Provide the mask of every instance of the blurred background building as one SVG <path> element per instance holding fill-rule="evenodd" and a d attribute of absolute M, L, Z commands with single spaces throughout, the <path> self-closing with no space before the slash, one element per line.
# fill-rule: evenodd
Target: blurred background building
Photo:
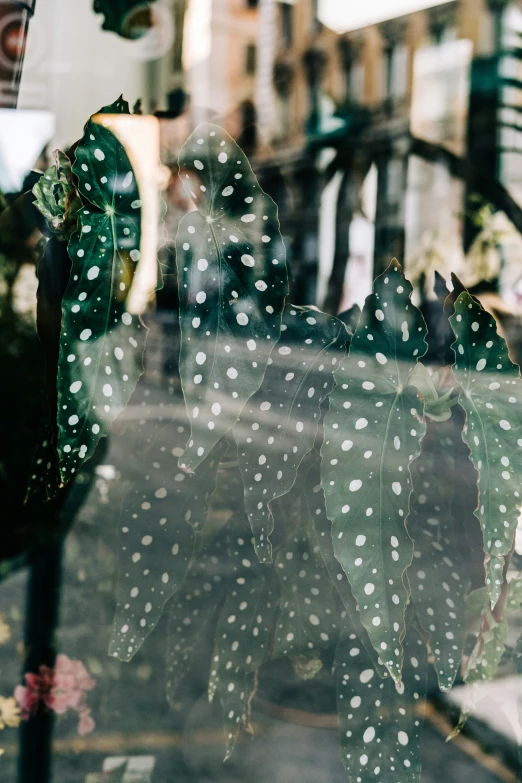
<path fill-rule="evenodd" d="M 315 0 L 277 3 L 277 32 L 273 64 L 274 110 L 269 146 L 260 149 L 257 161 L 264 182 L 281 206 L 282 221 L 294 265 L 296 297 L 303 301 L 316 301 L 327 309 L 347 306 L 369 293 L 373 276 L 383 270 L 395 254 L 417 279 L 432 255 L 441 272 L 452 270 L 474 279 L 477 270 L 467 270 L 464 256 L 484 228 L 476 214 L 487 204 L 492 204 L 492 214 L 505 211 L 514 222 L 519 221 L 518 200 L 520 184 L 520 34 L 522 17 L 517 3 L 481 0 L 456 0 L 344 33 L 336 33 L 322 25 Z M 498 277 L 498 257 L 484 273 L 489 277 Z"/>
<path fill-rule="evenodd" d="M 179 146 L 198 122 L 211 120 L 225 126 L 249 154 L 263 185 L 279 205 L 282 228 L 293 273 L 293 301 L 315 304 L 332 311 L 362 302 L 374 278 L 396 255 L 429 298 L 435 270 L 458 273 L 469 283 L 503 295 L 511 307 L 518 308 L 522 181 L 522 12 L 519 0 L 450 0 L 397 17 L 392 6 L 371 15 L 372 4 L 350 13 L 333 0 L 156 0 L 151 29 L 138 40 L 127 40 L 101 29 L 101 17 L 92 13 L 92 0 L 39 0 L 30 30 L 17 122 L 40 128 L 36 141 L 13 131 L 6 114 L 0 134 L 0 158 L 30 169 L 44 145 L 66 147 L 80 136 L 85 117 L 123 92 L 131 103 L 142 97 L 144 110 L 159 115 L 162 129 L 162 160 L 174 173 Z M 170 247 L 187 201 L 171 181 L 167 222 Z M 430 4 L 406 0 L 397 9 Z M 23 171 L 10 172 L 17 182 Z M 21 165 L 20 149 L 28 152 Z"/>

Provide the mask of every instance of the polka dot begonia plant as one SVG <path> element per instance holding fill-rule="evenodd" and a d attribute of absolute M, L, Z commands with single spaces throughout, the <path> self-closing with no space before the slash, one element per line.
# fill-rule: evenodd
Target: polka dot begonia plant
<path fill-rule="evenodd" d="M 441 366 L 427 349 L 432 336 L 412 298 L 413 290 L 397 260 L 378 276 L 362 310 L 335 316 L 288 302 L 288 271 L 276 204 L 262 189 L 243 151 L 221 127 L 209 123 L 198 127 L 181 147 L 178 175 L 194 208 L 180 222 L 176 242 L 181 341 L 180 374 L 185 411 L 163 416 L 154 427 L 146 415 L 129 428 L 135 438 L 133 453 L 153 462 L 144 484 L 133 474 L 123 507 L 120 528 L 120 576 L 110 654 L 129 662 L 157 624 L 168 603 L 167 695 L 174 705 L 178 687 L 203 654 L 210 636 L 208 694 L 222 705 L 227 759 L 244 727 L 249 730 L 253 700 L 265 666 L 286 659 L 300 680 L 329 677 L 336 689 L 343 762 L 350 781 L 398 783 L 419 780 L 419 749 L 428 665 L 434 665 L 440 689 L 448 692 L 461 670 L 466 683 L 493 678 L 504 653 L 507 628 L 504 612 L 520 606 L 520 579 L 507 579 L 520 507 L 520 374 L 492 317 L 462 286 L 439 310 L 452 334 L 453 366 Z M 45 471 L 50 449 L 57 452 L 62 485 L 73 478 L 128 403 L 141 374 L 146 331 L 138 316 L 127 312 L 128 292 L 141 259 L 142 203 L 134 169 L 124 146 L 102 122 L 90 120 L 71 158 L 73 178 L 65 184 L 80 207 L 68 246 L 72 272 L 63 298 L 57 385 L 59 410 L 30 486 L 52 488 Z M 483 538 L 484 587 L 468 596 L 470 580 L 467 567 L 474 557 L 465 537 L 474 526 Z M 58 226 L 64 225 L 58 202 L 46 205 L 57 171 L 38 188 L 39 208 Z M 478 613 L 471 656 L 465 613 Z M 121 99 L 103 112 L 128 114 L 128 105 Z M 160 479 L 159 467 L 167 467 L 171 480 Z"/>

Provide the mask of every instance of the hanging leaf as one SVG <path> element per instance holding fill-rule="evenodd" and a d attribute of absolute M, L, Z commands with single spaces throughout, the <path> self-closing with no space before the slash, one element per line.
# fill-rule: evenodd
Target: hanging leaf
<path fill-rule="evenodd" d="M 419 454 L 419 442 L 425 432 L 422 405 L 408 379 L 418 360 L 426 351 L 426 328 L 421 313 L 411 302 L 412 286 L 403 276 L 400 265 L 394 260 L 385 273 L 376 279 L 373 294 L 367 298 L 348 356 L 335 373 L 336 387 L 330 396 L 330 409 L 325 418 L 325 436 L 322 452 L 322 483 L 325 493 L 328 516 L 331 520 L 334 552 L 350 581 L 354 597 L 358 604 L 362 623 L 367 630 L 373 645 L 394 678 L 400 682 L 402 663 L 401 641 L 405 632 L 404 612 L 409 593 L 403 579 L 404 572 L 411 562 L 413 549 L 404 524 L 408 513 L 411 484 L 409 464 Z"/>
<path fill-rule="evenodd" d="M 320 460 L 318 459 L 311 469 L 307 479 L 306 489 L 309 507 L 314 522 L 315 534 L 321 556 L 329 575 L 331 582 L 335 587 L 340 597 L 356 636 L 360 640 L 380 677 L 388 676 L 380 658 L 374 649 L 369 639 L 367 632 L 360 622 L 358 609 L 346 575 L 334 554 L 331 531 L 332 525 L 326 514 L 326 508 L 323 489 L 320 483 Z"/>
<path fill-rule="evenodd" d="M 46 220 L 50 230 L 61 240 L 68 240 L 77 228 L 78 213 L 82 206 L 82 202 L 75 187 L 73 182 L 71 162 L 65 153 L 57 149 L 53 154 L 55 161 L 55 165 L 51 166 L 41 177 L 33 188 L 32 192 L 35 197 L 34 204 Z"/>
<path fill-rule="evenodd" d="M 505 613 L 518 613 L 522 605 L 522 572 L 511 579 L 509 583 L 508 591 L 505 609 Z"/>
<path fill-rule="evenodd" d="M 466 605 L 465 598 L 469 582 L 462 561 L 462 523 L 453 513 L 454 494 L 460 492 L 461 480 L 460 461 L 468 459 L 466 448 L 460 439 L 460 423 L 454 418 L 445 424 L 429 422 L 420 455 L 411 466 L 413 489 L 410 512 L 406 526 L 414 544 L 414 559 L 408 573 L 412 599 L 418 619 L 428 637 L 441 690 L 449 692 L 458 672 L 466 639 L 466 629 L 463 620 Z"/>
<path fill-rule="evenodd" d="M 83 138 L 76 150 L 76 160 L 73 167 L 82 196 L 91 203 L 80 211 L 78 232 L 71 238 L 69 245 L 72 268 L 62 307 L 62 327 L 58 375 L 58 449 L 62 482 L 66 483 L 86 459 L 91 457 L 100 438 L 107 435 L 112 421 L 127 403 L 142 371 L 142 356 L 145 340 L 145 330 L 139 318 L 126 311 L 126 300 L 137 262 L 140 256 L 141 214 L 139 192 L 131 164 L 123 146 L 107 128 L 89 121 Z"/>
<path fill-rule="evenodd" d="M 153 502 L 146 500 L 141 503 L 133 504 L 126 508 L 121 530 L 125 541 L 122 553 L 127 564 L 125 571 L 121 570 L 118 591 L 118 601 L 109 650 L 109 654 L 123 661 L 130 661 L 159 620 L 166 602 L 179 588 L 183 582 L 192 556 L 194 544 L 194 530 L 181 519 L 169 519 L 167 508 L 172 508 L 170 500 L 161 502 L 167 495 L 158 495 L 161 488 L 156 490 Z"/>
<path fill-rule="evenodd" d="M 281 606 L 276 628 L 274 648 L 274 657 L 290 658 L 297 675 L 304 679 L 312 679 L 322 667 L 321 653 L 336 643 L 339 632 L 338 614 L 333 595 L 331 582 L 321 557 L 315 537 L 303 487 L 299 486 L 277 504 L 276 514 L 284 523 L 286 537 L 277 554 L 275 561 L 275 569 L 281 591 Z"/>
<path fill-rule="evenodd" d="M 421 706 L 426 694 L 426 676 L 427 670 L 426 653 L 423 643 L 410 631 L 411 636 L 405 649 L 404 678 L 402 685 L 398 685 L 389 677 L 380 680 L 364 649 L 355 646 L 353 640 L 346 634 L 342 636 L 337 649 L 336 659 L 337 697 L 342 760 L 350 780 L 362 782 L 381 780 L 391 783 L 415 783 L 420 780 L 420 740 L 422 728 Z"/>
<path fill-rule="evenodd" d="M 515 468 L 519 462 L 522 443 L 517 406 L 522 400 L 520 373 L 518 367 L 510 360 L 506 341 L 497 333 L 495 321 L 467 292 L 462 292 L 455 303 L 455 314 L 449 319 L 456 338 L 452 347 L 455 354 L 454 374 L 461 387 L 459 401 L 466 414 L 466 424 L 462 437 L 470 449 L 473 463 L 479 474 L 479 505 L 476 513 L 481 525 L 486 556 L 486 582 L 493 607 L 499 598 L 503 582 L 504 558 L 511 549 L 519 514 L 520 498 L 519 485 L 515 476 Z"/>
<path fill-rule="evenodd" d="M 222 566 L 226 553 L 226 543 L 223 538 L 216 537 L 203 547 L 196 546 L 196 555 L 181 589 L 169 605 L 169 619 L 168 642 L 166 658 L 167 684 L 167 697 L 172 706 L 175 701 L 176 693 L 181 682 L 191 670 L 194 662 L 194 657 L 209 631 L 208 627 L 217 611 L 226 587 L 222 580 L 223 570 Z"/>
<path fill-rule="evenodd" d="M 496 673 L 505 649 L 505 644 L 508 632 L 508 622 L 504 619 L 497 620 L 488 606 L 483 609 L 480 629 L 475 646 L 468 660 L 463 680 L 469 685 L 478 682 L 492 680 Z"/>
<path fill-rule="evenodd" d="M 471 615 L 476 615 L 479 619 L 484 608 L 490 606 L 490 601 L 488 591 L 486 587 L 482 587 L 470 592 L 466 597 L 466 609 Z"/>
<path fill-rule="evenodd" d="M 226 745 L 225 760 L 229 758 L 235 746 L 242 725 L 249 729 L 249 705 L 255 689 L 256 672 L 268 656 L 277 605 L 277 599 L 272 570 L 261 567 L 255 560 L 255 554 L 247 528 L 245 537 L 239 535 L 230 538 L 228 545 L 228 556 L 234 564 L 234 579 L 227 592 L 216 627 L 214 663 L 209 695 L 217 694 L 222 706 Z"/>
<path fill-rule="evenodd" d="M 225 596 L 247 584 L 252 584 L 253 574 L 267 578 L 270 572 L 263 568 L 254 557 L 250 530 L 244 512 L 241 480 L 237 464 L 221 462 L 218 471 L 214 490 L 210 499 L 206 526 L 197 534 L 194 558 L 182 590 L 178 594 L 171 605 L 171 615 L 168 663 L 168 684 L 169 700 L 173 700 L 177 686 L 189 662 L 191 651 L 205 633 L 200 627 L 214 612 Z M 217 643 L 212 662 L 209 685 L 209 697 L 212 698 L 219 685 L 220 673 L 218 669 L 219 649 Z M 249 569 L 244 578 L 239 573 Z M 188 621 L 192 615 L 195 621 Z M 208 463 L 208 458 L 201 467 Z"/>
<path fill-rule="evenodd" d="M 333 371 L 344 357 L 349 336 L 343 323 L 337 319 L 310 308 L 287 305 L 284 309 L 281 340 L 273 352 L 261 386 L 246 404 L 234 429 L 234 436 L 238 446 L 238 457 L 245 490 L 245 504 L 254 537 L 257 555 L 262 563 L 272 560 L 271 544 L 269 538 L 274 526 L 270 505 L 273 500 L 286 494 L 294 485 L 299 465 L 314 446 L 321 412 L 321 404 L 334 388 Z"/>
<path fill-rule="evenodd" d="M 144 424 L 139 426 L 130 450 L 128 431 L 125 440 L 127 448 L 136 459 L 127 457 L 120 480 L 130 480 L 133 486 L 127 493 L 121 516 L 120 559 L 117 603 L 109 654 L 127 662 L 132 658 L 159 621 L 165 604 L 184 582 L 193 552 L 195 539 L 194 530 L 204 526 L 209 498 L 215 486 L 219 458 L 222 452 L 218 446 L 206 459 L 196 477 L 189 477 L 176 467 L 187 428 L 167 417 L 153 424 L 144 406 Z M 151 474 L 143 481 L 143 464 L 150 465 Z M 172 450 L 166 451 L 162 443 L 174 444 Z"/>
<path fill-rule="evenodd" d="M 193 133 L 182 148 L 179 161 L 181 178 L 185 189 L 198 208 L 180 221 L 176 244 L 180 305 L 181 347 L 180 368 L 184 395 L 192 430 L 182 462 L 185 470 L 194 470 L 217 441 L 233 427 L 246 401 L 261 386 L 270 353 L 281 335 L 281 317 L 288 288 L 285 252 L 280 232 L 276 206 L 270 197 L 262 191 L 244 153 L 224 130 L 214 125 L 203 125 Z"/>
<path fill-rule="evenodd" d="M 218 675 L 218 670 L 219 656 L 218 651 L 214 648 L 212 659 L 211 669 L 209 679 L 207 691 L 208 699 L 209 703 L 212 703 L 216 693 L 218 686 L 219 682 Z"/>
<path fill-rule="evenodd" d="M 37 448 L 30 468 L 26 494 L 25 503 L 32 502 L 39 502 L 44 503 L 53 499 L 58 491 L 59 485 L 59 478 L 56 453 L 52 443 L 52 433 L 49 425 L 45 430 L 45 436 Z"/>

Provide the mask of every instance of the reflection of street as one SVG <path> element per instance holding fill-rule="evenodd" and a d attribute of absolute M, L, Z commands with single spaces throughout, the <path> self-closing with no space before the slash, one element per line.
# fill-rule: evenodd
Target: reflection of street
<path fill-rule="evenodd" d="M 76 515 L 75 525 L 66 542 L 58 650 L 71 658 L 83 660 L 97 684 L 88 699 L 97 728 L 89 737 L 77 737 L 75 720 L 64 717 L 57 720 L 55 736 L 54 777 L 56 783 L 85 783 L 87 775 L 100 773 L 105 758 L 154 755 L 156 762 L 152 783 L 211 783 L 269 782 L 340 783 L 346 779 L 340 761 L 333 703 L 317 727 L 312 696 L 299 707 L 305 720 L 287 722 L 288 710 L 276 711 L 254 701 L 253 714 L 255 741 L 243 737 L 229 763 L 222 765 L 224 749 L 219 705 L 208 706 L 205 694 L 210 640 L 204 640 L 195 657 L 192 673 L 180 688 L 174 711 L 169 710 L 165 696 L 165 654 L 168 619 L 164 616 L 133 660 L 125 665 L 107 655 L 115 605 L 120 527 L 125 524 L 125 510 L 156 496 L 157 488 L 177 486 L 179 491 L 160 499 L 166 516 L 176 521 L 197 480 L 187 476 L 178 482 L 177 460 L 189 432 L 182 398 L 164 370 L 166 362 L 163 332 L 151 318 L 145 375 L 125 412 L 117 420 L 85 503 Z M 450 783 L 488 783 L 500 779 L 511 781 L 506 764 L 486 758 L 476 745 L 444 744 L 444 736 L 430 716 L 422 745 L 425 781 L 440 780 L 440 756 L 444 751 L 446 762 L 444 781 Z M 26 572 L 19 572 L 0 584 L 0 607 L 12 629 L 12 639 L 0 649 L 0 691 L 6 694 L 19 683 L 22 660 L 21 640 Z M 15 783 L 17 743 L 14 729 L 2 736 L 6 752 L 2 760 L 2 783 Z M 282 694 L 286 685 L 278 683 Z M 319 680 L 324 690 L 326 680 Z"/>

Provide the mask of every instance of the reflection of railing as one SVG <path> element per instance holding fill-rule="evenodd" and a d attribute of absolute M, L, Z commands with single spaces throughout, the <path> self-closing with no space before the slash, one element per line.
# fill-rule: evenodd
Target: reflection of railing
<path fill-rule="evenodd" d="M 506 187 L 519 191 L 522 178 L 522 159 L 520 155 L 522 151 L 522 33 L 518 28 L 519 21 L 510 17 L 506 19 L 501 51 L 498 58 L 498 67 L 496 73 L 498 89 L 497 133 L 496 146 L 500 176 Z"/>

